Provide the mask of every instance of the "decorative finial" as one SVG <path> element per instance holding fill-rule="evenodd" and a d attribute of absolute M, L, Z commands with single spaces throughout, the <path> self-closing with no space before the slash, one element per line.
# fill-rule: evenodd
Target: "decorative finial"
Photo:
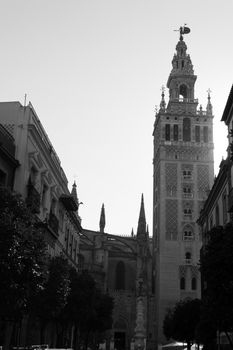
<path fill-rule="evenodd" d="M 183 38 L 183 35 L 186 34 L 190 33 L 190 31 L 191 31 L 189 27 L 186 27 L 187 24 L 185 23 L 183 27 L 182 26 L 178 29 L 173 31 L 179 31 L 180 33 L 180 38 L 179 38 L 182 42 Z"/>

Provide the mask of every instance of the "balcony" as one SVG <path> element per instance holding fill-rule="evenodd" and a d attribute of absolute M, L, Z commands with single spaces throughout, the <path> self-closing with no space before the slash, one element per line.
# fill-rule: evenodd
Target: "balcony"
<path fill-rule="evenodd" d="M 27 205 L 34 214 L 38 214 L 40 211 L 40 196 L 39 192 L 35 189 L 34 185 L 29 180 L 28 187 L 28 193 L 26 201 Z"/>
<path fill-rule="evenodd" d="M 51 228 L 56 235 L 57 237 L 58 235 L 59 221 L 55 215 L 51 212 L 50 211 L 49 217 L 48 224 L 50 228 Z"/>

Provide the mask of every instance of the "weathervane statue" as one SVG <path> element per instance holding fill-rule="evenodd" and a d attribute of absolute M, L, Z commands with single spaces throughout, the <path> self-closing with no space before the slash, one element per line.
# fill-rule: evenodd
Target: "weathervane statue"
<path fill-rule="evenodd" d="M 180 40 L 183 40 L 183 35 L 186 34 L 190 33 L 190 31 L 191 31 L 189 27 L 185 26 L 188 24 L 185 23 L 183 27 L 181 27 L 177 30 L 174 31 L 179 31 L 180 33 Z"/>

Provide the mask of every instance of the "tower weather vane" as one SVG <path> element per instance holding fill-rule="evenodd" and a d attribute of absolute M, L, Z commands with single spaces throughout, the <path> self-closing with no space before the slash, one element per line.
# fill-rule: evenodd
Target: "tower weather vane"
<path fill-rule="evenodd" d="M 177 30 L 173 30 L 175 31 L 179 31 L 180 33 L 180 40 L 183 40 L 183 35 L 186 34 L 190 33 L 190 31 L 191 31 L 189 27 L 185 26 L 187 25 L 186 22 L 182 28 L 182 26 Z"/>

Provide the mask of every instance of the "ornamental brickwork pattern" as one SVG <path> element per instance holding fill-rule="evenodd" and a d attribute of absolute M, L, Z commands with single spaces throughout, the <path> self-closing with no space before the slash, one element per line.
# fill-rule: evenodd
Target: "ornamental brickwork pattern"
<path fill-rule="evenodd" d="M 172 196 L 172 197 L 177 195 L 177 164 L 174 164 L 168 163 L 166 164 L 165 165 L 165 169 L 166 187 L 166 192 L 167 196 Z"/>
<path fill-rule="evenodd" d="M 168 199 L 166 201 L 166 239 L 169 240 L 175 240 L 177 239 L 178 231 L 178 200 Z"/>

